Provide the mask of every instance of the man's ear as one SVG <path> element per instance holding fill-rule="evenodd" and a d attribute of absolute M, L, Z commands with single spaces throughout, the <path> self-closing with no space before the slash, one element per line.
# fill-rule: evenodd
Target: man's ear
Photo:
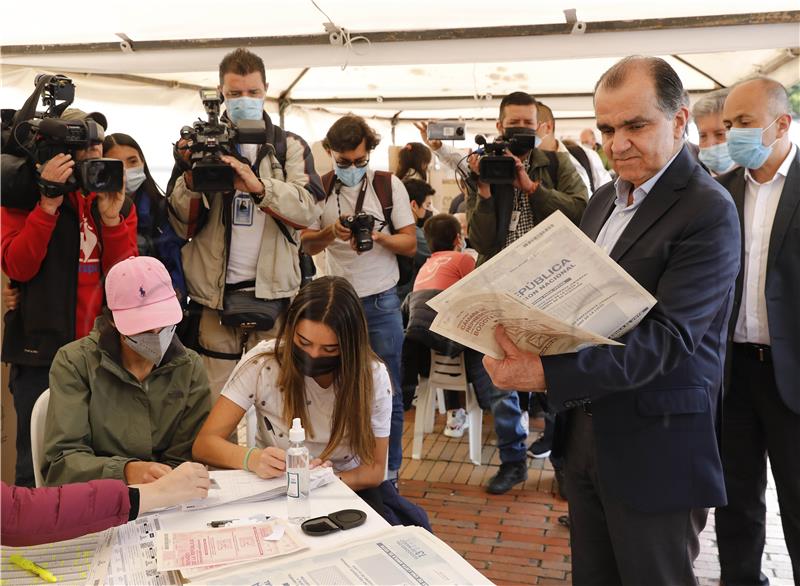
<path fill-rule="evenodd" d="M 777 131 L 777 138 L 779 139 L 783 137 L 789 130 L 792 120 L 790 114 L 783 114 L 777 119 L 776 123 Z"/>
<path fill-rule="evenodd" d="M 217 87 L 220 98 L 221 103 L 224 103 L 225 97 L 224 99 L 223 87 L 221 84 L 217 86 Z"/>
<path fill-rule="evenodd" d="M 503 125 L 501 120 L 498 120 L 496 123 L 496 128 L 498 132 L 499 135 L 503 135 L 504 134 L 504 130 Z"/>
<path fill-rule="evenodd" d="M 674 136 L 675 140 L 683 138 L 689 119 L 689 111 L 687 107 L 683 106 L 676 112 L 674 119 Z"/>

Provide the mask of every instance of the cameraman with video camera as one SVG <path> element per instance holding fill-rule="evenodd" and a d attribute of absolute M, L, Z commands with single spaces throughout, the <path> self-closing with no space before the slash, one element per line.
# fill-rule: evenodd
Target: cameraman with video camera
<path fill-rule="evenodd" d="M 515 92 L 502 99 L 496 127 L 498 132 L 497 143 L 487 143 L 483 137 L 476 137 L 476 142 L 483 142 L 483 152 L 470 155 L 468 162 L 471 173 L 467 181 L 466 204 L 470 245 L 478 251 L 478 266 L 518 239 L 553 212 L 559 209 L 577 225 L 587 204 L 587 189 L 566 154 L 543 151 L 537 148 L 541 141 L 535 133 L 539 127 L 536 99 L 525 92 Z M 488 482 L 487 491 L 494 494 L 502 494 L 527 478 L 526 445 L 528 431 L 521 423 L 521 412 L 517 393 L 506 393 L 491 386 L 491 392 L 486 392 L 479 400 L 490 405 L 494 419 L 501 461 L 499 472 Z M 467 367 L 475 377 L 485 372 L 479 358 L 467 354 Z"/>
<path fill-rule="evenodd" d="M 125 196 L 121 165 L 100 158 L 106 118 L 100 113 L 87 114 L 73 108 L 56 117 L 33 121 L 35 139 L 23 146 L 38 183 L 39 197 L 22 196 L 23 187 L 18 184 L 16 193 L 5 190 L 14 181 L 4 182 L 3 206 L 0 210 L 2 268 L 19 294 L 16 306 L 5 315 L 2 360 L 11 364 L 9 383 L 17 415 L 17 456 L 15 485 L 34 486 L 30 441 L 30 418 L 35 401 L 49 385 L 48 373 L 56 351 L 65 344 L 89 334 L 103 304 L 102 278 L 116 262 L 137 254 L 136 239 L 137 218 L 133 204 Z M 94 191 L 97 184 L 116 187 L 111 193 Z M 11 143 L 5 143 L 3 151 L 8 151 Z"/>
<path fill-rule="evenodd" d="M 299 230 L 315 221 L 319 212 L 317 204 L 324 196 L 309 147 L 303 139 L 274 125 L 264 109 L 267 87 L 264 60 L 242 47 L 226 55 L 219 65 L 219 77 L 225 112 L 219 117 L 219 97 L 215 90 L 200 92 L 209 117 L 209 122 L 196 122 L 193 127 L 184 127 L 175 153 L 179 169 L 183 171 L 168 191 L 171 224 L 180 238 L 191 239 L 182 249 L 182 259 L 188 292 L 193 304 L 199 304 L 200 314 L 195 349 L 203 356 L 214 401 L 243 353 L 263 340 L 274 338 L 286 307 L 301 285 Z"/>
<path fill-rule="evenodd" d="M 389 479 L 395 480 L 401 464 L 402 454 L 403 406 L 400 388 L 400 364 L 404 335 L 397 285 L 401 277 L 401 263 L 407 270 L 410 279 L 417 245 L 415 216 L 412 211 L 407 191 L 400 179 L 389 172 L 370 170 L 369 165 L 370 155 L 381 139 L 362 117 L 349 114 L 337 120 L 327 132 L 323 145 L 333 160 L 335 170 L 322 177 L 327 196 L 319 220 L 303 232 L 302 239 L 305 250 L 313 255 L 326 250 L 327 274 L 344 277 L 353 285 L 364 307 L 372 349 L 387 365 L 394 389 L 388 460 Z"/>

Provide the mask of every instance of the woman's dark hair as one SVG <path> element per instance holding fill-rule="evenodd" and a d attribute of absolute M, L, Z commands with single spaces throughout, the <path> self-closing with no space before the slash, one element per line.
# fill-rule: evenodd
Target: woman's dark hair
<path fill-rule="evenodd" d="M 339 444 L 348 442 L 353 452 L 363 462 L 369 464 L 374 461 L 374 436 L 371 424 L 371 412 L 374 401 L 373 364 L 379 360 L 370 347 L 366 318 L 361 301 L 350 283 L 342 277 L 325 276 L 314 280 L 301 288 L 289 307 L 277 336 L 275 355 L 281 367 L 278 383 L 284 394 L 284 421 L 288 422 L 299 416 L 309 437 L 314 437 L 314 431 L 308 413 L 304 377 L 293 359 L 292 349 L 297 325 L 302 319 L 325 324 L 336 334 L 339 346 L 340 366 L 336 371 L 335 382 L 337 389 L 331 421 L 331 432 L 328 444 L 320 456 L 325 461 Z"/>
<path fill-rule="evenodd" d="M 431 252 L 450 251 L 454 250 L 454 243 L 456 239 L 462 233 L 461 224 L 455 216 L 443 213 L 434 215 L 425 222 L 423 229 L 426 241 Z"/>
<path fill-rule="evenodd" d="M 106 136 L 103 143 L 103 155 L 106 156 L 108 152 L 116 146 L 127 146 L 135 149 L 138 153 L 143 163 L 146 178 L 141 187 L 152 198 L 157 197 L 163 197 L 163 193 L 154 180 L 151 174 L 144 154 L 139 144 L 129 135 L 122 133 L 114 133 Z"/>
<path fill-rule="evenodd" d="M 398 157 L 398 167 L 395 175 L 403 181 L 411 170 L 415 171 L 424 182 L 428 180 L 427 169 L 432 159 L 432 154 L 429 148 L 424 144 L 417 142 L 412 142 L 405 145 L 400 151 Z"/>
<path fill-rule="evenodd" d="M 362 117 L 352 114 L 347 114 L 336 121 L 330 128 L 323 141 L 323 147 L 327 150 L 332 150 L 338 152 L 344 152 L 356 149 L 362 141 L 365 141 L 365 145 L 368 152 L 374 150 L 378 145 L 380 141 L 380 137 L 366 122 Z"/>

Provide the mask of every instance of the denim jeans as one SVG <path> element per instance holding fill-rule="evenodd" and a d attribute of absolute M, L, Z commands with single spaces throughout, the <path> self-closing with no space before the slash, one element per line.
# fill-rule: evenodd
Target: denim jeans
<path fill-rule="evenodd" d="M 399 470 L 402 462 L 403 405 L 400 383 L 401 379 L 401 355 L 404 336 L 400 306 L 400 300 L 396 292 L 397 288 L 393 287 L 383 292 L 361 298 L 367 322 L 370 343 L 374 352 L 385 362 L 394 388 L 388 456 L 388 470 Z"/>
<path fill-rule="evenodd" d="M 465 366 L 468 379 L 473 385 L 479 402 L 482 408 L 490 410 L 493 416 L 501 463 L 526 462 L 526 448 L 527 432 L 522 425 L 518 394 L 514 391 L 503 391 L 497 388 L 492 382 L 482 363 L 483 355 L 468 348 L 464 351 Z"/>

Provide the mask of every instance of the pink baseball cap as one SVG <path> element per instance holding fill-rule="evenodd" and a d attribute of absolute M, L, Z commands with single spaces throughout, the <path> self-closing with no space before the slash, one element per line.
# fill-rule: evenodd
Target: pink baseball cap
<path fill-rule="evenodd" d="M 116 328 L 122 335 L 131 335 L 180 323 L 183 316 L 182 310 L 171 281 L 169 273 L 160 261 L 152 257 L 141 256 L 129 258 L 114 265 L 106 276 L 105 288 L 108 307 L 112 313 Z"/>

